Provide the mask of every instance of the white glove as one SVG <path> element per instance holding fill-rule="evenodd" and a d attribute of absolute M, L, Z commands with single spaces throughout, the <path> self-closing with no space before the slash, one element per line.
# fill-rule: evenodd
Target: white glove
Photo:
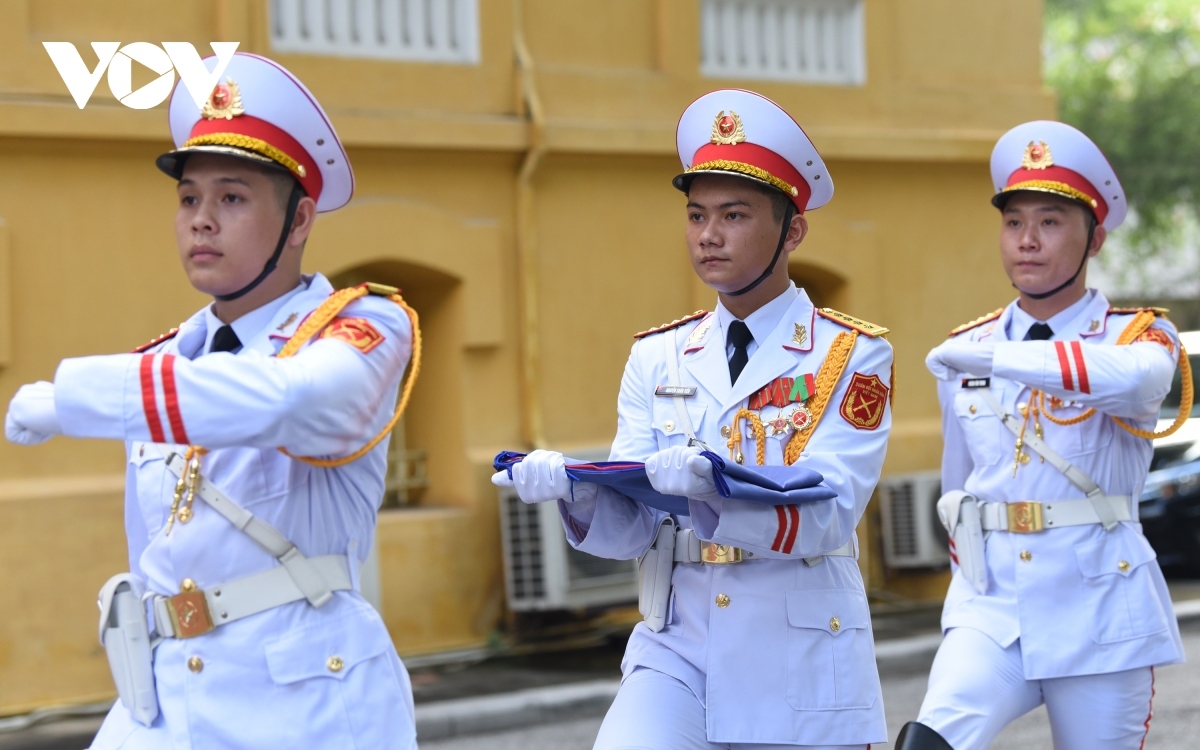
<path fill-rule="evenodd" d="M 931 351 L 926 359 L 926 366 L 937 379 L 948 381 L 957 379 L 962 375 L 985 377 L 992 375 L 995 344 L 991 342 L 977 342 L 948 340 Z"/>
<path fill-rule="evenodd" d="M 502 486 L 514 486 L 520 499 L 527 504 L 546 502 L 561 499 L 572 500 L 572 482 L 566 474 L 564 456 L 558 452 L 542 450 L 535 450 L 526 455 L 524 459 L 511 467 L 512 479 L 507 478 L 508 471 L 497 472 L 492 478 L 493 485 Z"/>
<path fill-rule="evenodd" d="M 647 476 L 652 487 L 660 493 L 708 501 L 721 498 L 712 479 L 712 463 L 702 455 L 699 448 L 692 446 L 674 446 L 651 455 L 645 464 Z"/>
<path fill-rule="evenodd" d="M 38 445 L 63 432 L 56 411 L 54 397 L 54 383 L 40 381 L 22 386 L 11 400 L 5 421 L 6 438 L 12 443 L 20 445 Z"/>

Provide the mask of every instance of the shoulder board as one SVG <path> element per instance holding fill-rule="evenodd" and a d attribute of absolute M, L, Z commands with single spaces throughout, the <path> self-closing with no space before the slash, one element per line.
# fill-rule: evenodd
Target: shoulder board
<path fill-rule="evenodd" d="M 171 330 L 132 350 L 132 353 L 143 353 L 156 346 L 175 337 L 180 329 L 174 328 Z"/>
<path fill-rule="evenodd" d="M 363 285 L 371 295 L 387 297 L 390 297 L 400 293 L 400 289 L 396 287 L 370 282 L 363 283 Z"/>
<path fill-rule="evenodd" d="M 948 333 L 948 337 L 952 337 L 980 326 L 991 321 L 995 320 L 1001 316 L 1005 309 L 1003 307 L 953 329 Z"/>
<path fill-rule="evenodd" d="M 867 322 L 828 308 L 818 308 L 817 313 L 823 317 L 841 325 L 855 330 L 871 338 L 880 337 L 889 333 L 890 329 Z"/>
<path fill-rule="evenodd" d="M 709 314 L 704 310 L 699 310 L 689 315 L 666 324 L 655 327 L 635 334 L 633 338 L 638 339 L 673 329 Z"/>
<path fill-rule="evenodd" d="M 1110 307 L 1107 313 L 1109 315 L 1124 315 L 1135 314 L 1143 312 L 1153 312 L 1156 317 L 1165 317 L 1170 309 L 1158 307 Z"/>

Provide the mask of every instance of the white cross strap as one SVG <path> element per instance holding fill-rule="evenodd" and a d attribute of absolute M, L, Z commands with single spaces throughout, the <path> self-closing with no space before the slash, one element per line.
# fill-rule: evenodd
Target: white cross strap
<path fill-rule="evenodd" d="M 691 420 L 685 405 L 685 399 L 682 393 L 686 390 L 681 382 L 678 356 L 677 339 L 677 329 L 671 328 L 663 338 L 666 349 L 666 363 L 669 381 L 673 393 L 671 397 L 674 402 L 679 423 L 688 438 L 688 445 L 699 446 L 702 450 L 711 451 L 710 447 L 696 436 Z"/>
<path fill-rule="evenodd" d="M 1111 531 L 1122 519 L 1118 518 L 1111 503 L 1099 501 L 1106 497 L 1101 488 L 1086 474 L 1049 447 L 1042 439 L 1027 431 L 1022 435 L 1021 421 L 1014 415 L 1007 413 L 989 389 L 980 389 L 981 397 L 1012 433 L 1022 438 L 1023 443 L 1041 456 L 1078 488 L 1086 494 L 1093 507 L 1096 515 L 1106 531 Z M 1125 495 L 1123 499 L 1127 504 L 1131 501 L 1131 497 Z"/>
<path fill-rule="evenodd" d="M 278 560 L 306 599 L 315 607 L 321 607 L 332 598 L 332 589 L 313 565 L 278 529 L 256 517 L 231 499 L 205 478 L 201 477 L 196 494 L 206 503 Z M 183 457 L 175 453 L 169 453 L 166 461 L 168 469 L 179 479 L 186 470 L 186 463 Z"/>

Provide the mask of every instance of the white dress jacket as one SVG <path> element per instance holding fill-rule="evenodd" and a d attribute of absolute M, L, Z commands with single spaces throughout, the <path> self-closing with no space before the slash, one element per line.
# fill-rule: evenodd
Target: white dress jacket
<path fill-rule="evenodd" d="M 307 556 L 349 554 L 355 591 L 339 591 L 319 610 L 302 599 L 222 626 L 207 634 L 187 640 L 166 639 L 155 650 L 154 666 L 160 714 L 149 729 L 134 721 L 118 700 L 92 746 L 98 750 L 121 748 L 397 748 L 415 748 L 412 696 L 408 678 L 379 615 L 357 592 L 357 565 L 369 551 L 384 487 L 387 440 L 359 460 L 335 469 L 314 468 L 282 454 L 280 446 L 300 456 L 339 456 L 354 452 L 382 429 L 392 415 L 401 376 L 411 352 L 411 325 L 405 313 L 390 300 L 369 296 L 353 302 L 340 315 L 365 321 L 383 338 L 367 351 L 332 338 L 317 338 L 290 359 L 273 357 L 294 331 L 334 290 L 319 274 L 265 316 L 237 353 L 204 353 L 212 314 L 202 310 L 180 326 L 177 335 L 141 353 L 64 359 L 56 375 L 56 405 L 65 435 L 122 440 L 127 444 L 126 526 L 130 568 L 155 594 L 176 595 L 185 577 L 204 590 L 279 565 L 271 555 L 197 497 L 192 520 L 165 532 L 176 479 L 165 467 L 164 452 L 183 452 L 190 443 L 212 451 L 201 458 L 201 474 L 236 502 L 281 531 Z M 203 661 L 199 672 L 188 669 L 192 656 Z M 337 672 L 329 668 L 331 656 L 343 660 Z"/>
<path fill-rule="evenodd" d="M 882 339 L 859 335 L 847 366 L 805 451 L 795 464 L 821 473 L 837 498 L 781 509 L 729 499 L 713 503 L 690 500 L 690 515 L 677 518 L 681 528 L 693 527 L 702 539 L 748 549 L 755 557 L 734 565 L 675 564 L 672 579 L 673 593 L 666 626 L 656 634 L 639 623 L 630 639 L 623 666 L 625 676 L 640 668 L 656 669 L 686 683 L 706 707 L 709 742 L 817 745 L 858 745 L 888 741 L 867 600 L 856 559 L 832 556 L 809 568 L 801 559 L 837 549 L 851 540 L 881 472 L 891 420 L 890 407 L 881 403 L 873 429 L 859 429 L 839 413 L 855 373 L 891 388 L 892 348 Z M 676 329 L 681 384 L 698 388 L 685 405 L 697 435 L 725 458 L 728 453 L 722 432 L 755 391 L 777 378 L 817 373 L 835 336 L 850 329 L 819 315 L 805 293 L 792 287 L 793 302 L 751 356 L 736 385 L 731 387 L 724 333 L 714 314 Z M 611 451 L 611 460 L 644 461 L 658 450 L 688 443 L 671 398 L 655 397 L 656 386 L 668 384 L 664 333 L 643 337 L 634 345 L 623 376 L 618 403 L 618 432 Z M 626 560 L 645 554 L 665 513 L 647 508 L 603 487 L 595 499 L 560 503 L 569 542 L 577 549 L 603 557 Z M 788 435 L 767 437 L 766 464 L 781 465 Z M 747 463 L 754 463 L 755 445 L 748 432 L 742 447 Z M 725 608 L 714 603 L 720 593 L 729 598 Z M 774 407 L 766 408 L 764 418 L 774 417 Z"/>
<path fill-rule="evenodd" d="M 1137 522 L 1137 501 L 1145 482 L 1152 454 L 1152 441 L 1126 433 L 1111 417 L 1120 417 L 1133 427 L 1153 431 L 1176 366 L 1180 343 L 1173 324 L 1159 317 L 1145 340 L 1122 346 L 1114 345 L 1134 315 L 1112 310 L 1103 295 L 1093 291 L 1090 301 L 1048 341 L 1009 341 L 1014 302 L 992 320 L 957 334 L 963 340 L 995 343 L 994 370 L 988 387 L 1007 412 L 1018 416 L 1033 387 L 1044 392 L 1052 414 L 1062 422 L 1094 407 L 1098 413 L 1079 424 L 1060 426 L 1042 417 L 1046 444 L 1093 479 L 1107 495 L 1129 495 L 1133 520 L 1106 532 L 1100 524 L 1066 527 L 1025 534 L 991 532 L 984 543 L 989 583 L 985 594 L 979 594 L 956 569 L 943 610 L 942 630 L 963 626 L 980 630 L 1005 648 L 1020 638 L 1025 677 L 1030 680 L 1112 672 L 1183 661 L 1184 655 L 1170 596 L 1153 551 Z M 1016 438 L 985 403 L 980 389 L 964 388 L 959 381 L 939 383 L 944 438 L 943 491 L 964 490 L 985 502 L 1080 500 L 1086 496 L 1049 463 L 1042 463 L 1036 454 L 1013 475 Z"/>

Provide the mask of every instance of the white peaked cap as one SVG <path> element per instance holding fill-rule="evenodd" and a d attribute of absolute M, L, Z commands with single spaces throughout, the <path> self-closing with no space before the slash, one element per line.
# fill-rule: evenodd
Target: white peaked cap
<path fill-rule="evenodd" d="M 734 174 L 772 186 L 788 194 L 801 212 L 823 206 L 833 197 L 833 181 L 819 153 L 799 124 L 774 101 L 753 92 L 737 89 L 725 89 L 709 93 L 696 100 L 684 112 L 677 127 L 677 148 L 684 170 L 674 181 L 675 187 L 686 191 L 692 177 L 706 173 Z"/>
<path fill-rule="evenodd" d="M 1008 195 L 1018 191 L 1046 192 L 1077 200 L 1092 210 L 1100 224 L 1110 231 L 1120 226 L 1127 214 L 1127 203 L 1124 191 L 1115 172 L 1102 152 L 1090 138 L 1076 128 L 1061 122 L 1043 120 L 1019 124 L 1001 137 L 994 148 L 991 159 L 991 174 L 996 193 L 992 203 L 1001 207 Z"/>
<path fill-rule="evenodd" d="M 354 186 L 353 172 L 342 143 L 318 101 L 294 75 L 274 61 L 251 53 L 236 52 L 202 110 L 198 108 L 181 80 L 177 85 L 169 103 L 169 123 L 176 150 L 159 157 L 158 167 L 178 179 L 187 155 L 194 153 L 218 153 L 276 166 L 291 173 L 323 212 L 340 208 L 350 200 Z M 215 58 L 209 57 L 204 62 L 212 70 Z"/>

